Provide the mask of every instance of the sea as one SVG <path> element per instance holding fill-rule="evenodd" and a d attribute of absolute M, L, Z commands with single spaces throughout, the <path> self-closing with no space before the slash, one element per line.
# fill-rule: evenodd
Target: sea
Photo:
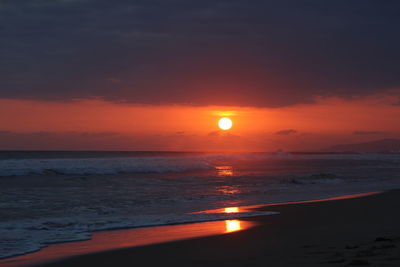
<path fill-rule="evenodd" d="M 262 212 L 226 213 L 201 212 L 206 210 L 253 205 L 320 199 L 344 195 L 400 188 L 400 154 L 320 153 L 210 153 L 188 152 L 126 152 L 76 151 L 1 151 L 0 156 L 0 258 L 6 258 L 36 251 L 50 244 L 90 239 L 93 232 L 109 230 L 230 219 L 234 216 L 240 217 L 262 215 Z"/>

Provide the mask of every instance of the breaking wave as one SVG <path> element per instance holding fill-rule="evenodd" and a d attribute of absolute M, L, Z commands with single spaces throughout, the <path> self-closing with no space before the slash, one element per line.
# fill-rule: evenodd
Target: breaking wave
<path fill-rule="evenodd" d="M 257 159 L 262 159 L 274 157 L 286 157 L 290 154 L 283 153 L 249 154 L 210 154 L 187 156 L 164 156 L 160 152 L 161 156 L 143 157 L 110 157 L 88 158 L 70 158 L 12 159 L 0 160 L 0 176 L 16 176 L 34 174 L 62 174 L 79 175 L 102 174 L 137 173 L 153 173 L 180 172 L 212 169 L 216 161 L 230 160 Z"/>
<path fill-rule="evenodd" d="M 12 176 L 34 174 L 76 174 L 80 175 L 97 174 L 137 173 L 152 173 L 179 172 L 193 170 L 208 169 L 212 167 L 207 160 L 199 158 L 165 157 L 147 157 L 145 158 L 93 158 L 71 159 L 36 159 L 14 160 L 6 160 L 0 161 L 0 176 Z"/>

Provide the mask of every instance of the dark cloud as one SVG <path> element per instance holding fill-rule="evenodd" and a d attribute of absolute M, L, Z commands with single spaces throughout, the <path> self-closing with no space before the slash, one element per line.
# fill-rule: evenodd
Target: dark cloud
<path fill-rule="evenodd" d="M 118 133 L 112 132 L 97 132 L 93 133 L 89 132 L 83 132 L 85 133 L 80 133 L 80 136 L 84 137 L 95 138 L 101 138 L 114 137 L 119 135 Z"/>
<path fill-rule="evenodd" d="M 287 130 L 282 130 L 275 133 L 278 135 L 289 135 L 298 133 L 298 131 L 293 129 L 285 129 Z"/>
<path fill-rule="evenodd" d="M 209 132 L 208 135 L 208 136 L 212 137 L 216 136 L 220 136 L 221 135 L 220 131 L 211 131 L 213 132 Z"/>
<path fill-rule="evenodd" d="M 311 102 L 315 96 L 336 96 L 349 97 L 363 95 L 400 87 L 400 37 L 397 33 L 400 26 L 400 5 L 399 1 L 356 0 L 350 1 L 286 0 L 280 1 L 208 0 L 194 1 L 172 0 L 113 1 L 105 0 L 2 0 L 0 6 L 0 97 L 64 100 L 79 98 L 101 97 L 109 100 L 153 104 L 168 104 L 278 106 Z"/>
<path fill-rule="evenodd" d="M 353 134 L 358 135 L 379 135 L 386 134 L 385 132 L 379 131 L 354 131 Z"/>

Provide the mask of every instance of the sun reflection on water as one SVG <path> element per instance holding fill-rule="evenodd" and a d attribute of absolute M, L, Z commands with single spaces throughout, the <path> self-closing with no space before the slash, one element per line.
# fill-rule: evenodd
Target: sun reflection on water
<path fill-rule="evenodd" d="M 225 165 L 221 166 L 216 166 L 215 168 L 217 171 L 217 176 L 221 177 L 232 176 L 234 175 L 233 167 L 228 165 Z"/>
<path fill-rule="evenodd" d="M 238 194 L 241 192 L 237 187 L 233 186 L 222 186 L 218 188 L 217 187 L 217 191 L 225 195 L 229 195 Z"/>
<path fill-rule="evenodd" d="M 224 213 L 238 213 L 239 211 L 239 207 L 226 207 L 228 208 L 224 208 Z"/>
<path fill-rule="evenodd" d="M 241 222 L 238 220 L 225 220 L 225 224 L 226 230 L 227 233 L 241 230 Z M 236 213 L 240 212 L 239 207 L 226 207 L 228 208 L 224 208 L 223 212 L 226 213 Z"/>
<path fill-rule="evenodd" d="M 226 231 L 227 233 L 241 230 L 241 222 L 238 220 L 225 220 Z"/>

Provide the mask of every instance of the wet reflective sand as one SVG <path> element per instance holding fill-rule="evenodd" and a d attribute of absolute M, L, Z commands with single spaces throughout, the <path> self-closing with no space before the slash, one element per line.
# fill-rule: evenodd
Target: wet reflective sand
<path fill-rule="evenodd" d="M 227 220 L 223 221 L 217 221 L 175 225 L 141 228 L 100 232 L 94 233 L 91 240 L 67 243 L 55 244 L 34 253 L 24 255 L 7 259 L 0 260 L 0 266 L 23 266 L 41 263 L 58 259 L 84 254 L 135 246 L 140 246 L 159 243 L 175 241 L 185 239 L 229 233 L 246 229 L 256 225 L 252 222 L 237 220 Z"/>

